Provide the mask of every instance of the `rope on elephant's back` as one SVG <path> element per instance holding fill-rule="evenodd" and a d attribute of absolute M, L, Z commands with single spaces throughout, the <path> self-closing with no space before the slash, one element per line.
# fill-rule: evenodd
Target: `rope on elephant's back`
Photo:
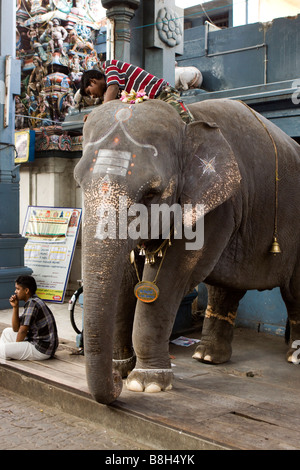
<path fill-rule="evenodd" d="M 276 144 L 273 137 L 264 122 L 260 118 L 256 112 L 244 102 L 240 100 L 237 100 L 242 104 L 248 109 L 249 109 L 254 116 L 260 123 L 263 127 L 268 135 L 272 143 L 274 148 L 275 158 L 275 206 L 274 223 L 273 240 L 270 252 L 277 253 L 281 252 L 277 239 L 278 235 L 278 194 L 279 190 L 278 185 L 279 181 L 278 158 L 278 152 Z M 275 245 L 277 249 L 273 251 Z"/>

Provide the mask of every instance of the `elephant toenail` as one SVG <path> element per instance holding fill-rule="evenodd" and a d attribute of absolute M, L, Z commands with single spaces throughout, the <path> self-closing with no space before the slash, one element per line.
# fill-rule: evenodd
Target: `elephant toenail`
<path fill-rule="evenodd" d="M 191 356 L 195 359 L 202 359 L 202 354 L 199 352 L 195 352 L 193 356 Z"/>
<path fill-rule="evenodd" d="M 210 355 L 206 355 L 204 358 L 204 361 L 212 362 L 212 357 Z"/>
<path fill-rule="evenodd" d="M 143 392 L 143 386 L 140 381 L 134 380 L 129 380 L 131 381 L 127 381 L 126 384 L 128 390 L 136 392 Z"/>
<path fill-rule="evenodd" d="M 157 384 L 153 383 L 151 383 L 147 385 L 145 389 L 145 392 L 150 393 L 156 393 L 161 391 L 161 387 Z"/>

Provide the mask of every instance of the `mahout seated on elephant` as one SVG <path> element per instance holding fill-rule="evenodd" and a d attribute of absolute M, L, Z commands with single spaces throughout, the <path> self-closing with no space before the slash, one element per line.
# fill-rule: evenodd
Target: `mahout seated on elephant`
<path fill-rule="evenodd" d="M 121 374 L 129 372 L 126 385 L 129 390 L 151 392 L 169 389 L 172 385 L 172 372 L 169 355 L 169 339 L 181 299 L 202 281 L 208 286 L 208 301 L 201 340 L 192 357 L 216 365 L 230 360 L 235 318 L 239 303 L 247 290 L 280 288 L 287 310 L 291 330 L 287 358 L 291 363 L 296 341 L 300 339 L 300 192 L 300 146 L 276 126 L 239 101 L 219 99 L 192 104 L 190 109 L 196 121 L 186 125 L 170 105 L 160 100 L 151 100 L 132 105 L 115 100 L 97 107 L 89 116 L 84 126 L 84 154 L 75 169 L 75 176 L 83 191 L 84 201 L 83 245 L 84 313 L 85 353 L 88 383 L 92 395 L 99 402 L 110 403 L 118 397 L 122 388 Z M 166 230 L 164 236 L 151 237 L 151 230 L 155 227 L 152 209 L 159 207 L 169 208 L 174 205 L 182 209 L 182 236 L 177 238 L 175 232 Z M 151 291 L 153 280 L 159 291 L 153 303 L 135 299 L 134 290 L 141 280 Z M 204 246 L 193 246 L 187 229 L 192 229 L 197 237 L 196 227 L 204 213 Z M 154 262 L 139 268 L 139 256 L 130 265 L 130 253 L 137 250 L 138 244 Z M 140 219 L 138 209 L 147 219 L 150 229 L 138 232 Z M 270 251 L 275 236 L 280 246 L 276 255 Z M 170 211 L 170 219 L 175 221 L 175 212 Z M 163 242 L 171 237 L 171 245 Z"/>

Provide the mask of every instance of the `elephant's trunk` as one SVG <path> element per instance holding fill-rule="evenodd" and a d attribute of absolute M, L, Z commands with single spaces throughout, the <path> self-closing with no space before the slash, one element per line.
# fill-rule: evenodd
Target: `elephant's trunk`
<path fill-rule="evenodd" d="M 99 240 L 95 238 L 93 243 L 84 243 L 84 251 L 83 255 L 84 263 L 83 273 L 84 285 L 84 343 L 87 379 L 90 392 L 96 401 L 105 404 L 113 402 L 120 395 L 122 388 L 122 380 L 119 374 L 112 370 L 112 365 L 115 317 L 117 309 L 118 297 L 126 254 L 124 249 L 118 245 L 118 240 Z"/>

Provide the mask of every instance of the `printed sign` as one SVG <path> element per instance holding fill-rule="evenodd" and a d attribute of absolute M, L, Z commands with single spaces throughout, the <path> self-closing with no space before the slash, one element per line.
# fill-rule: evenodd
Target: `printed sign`
<path fill-rule="evenodd" d="M 21 131 L 15 132 L 15 148 L 16 152 L 15 157 L 15 163 L 23 163 L 34 160 L 35 152 L 35 132 L 29 129 Z"/>
<path fill-rule="evenodd" d="M 33 270 L 33 275 L 38 285 L 37 294 L 43 300 L 50 302 L 63 303 L 67 284 L 73 259 L 82 213 L 82 209 L 72 208 L 61 208 L 29 206 L 27 212 L 22 235 L 28 240 L 24 250 L 25 265 Z"/>

